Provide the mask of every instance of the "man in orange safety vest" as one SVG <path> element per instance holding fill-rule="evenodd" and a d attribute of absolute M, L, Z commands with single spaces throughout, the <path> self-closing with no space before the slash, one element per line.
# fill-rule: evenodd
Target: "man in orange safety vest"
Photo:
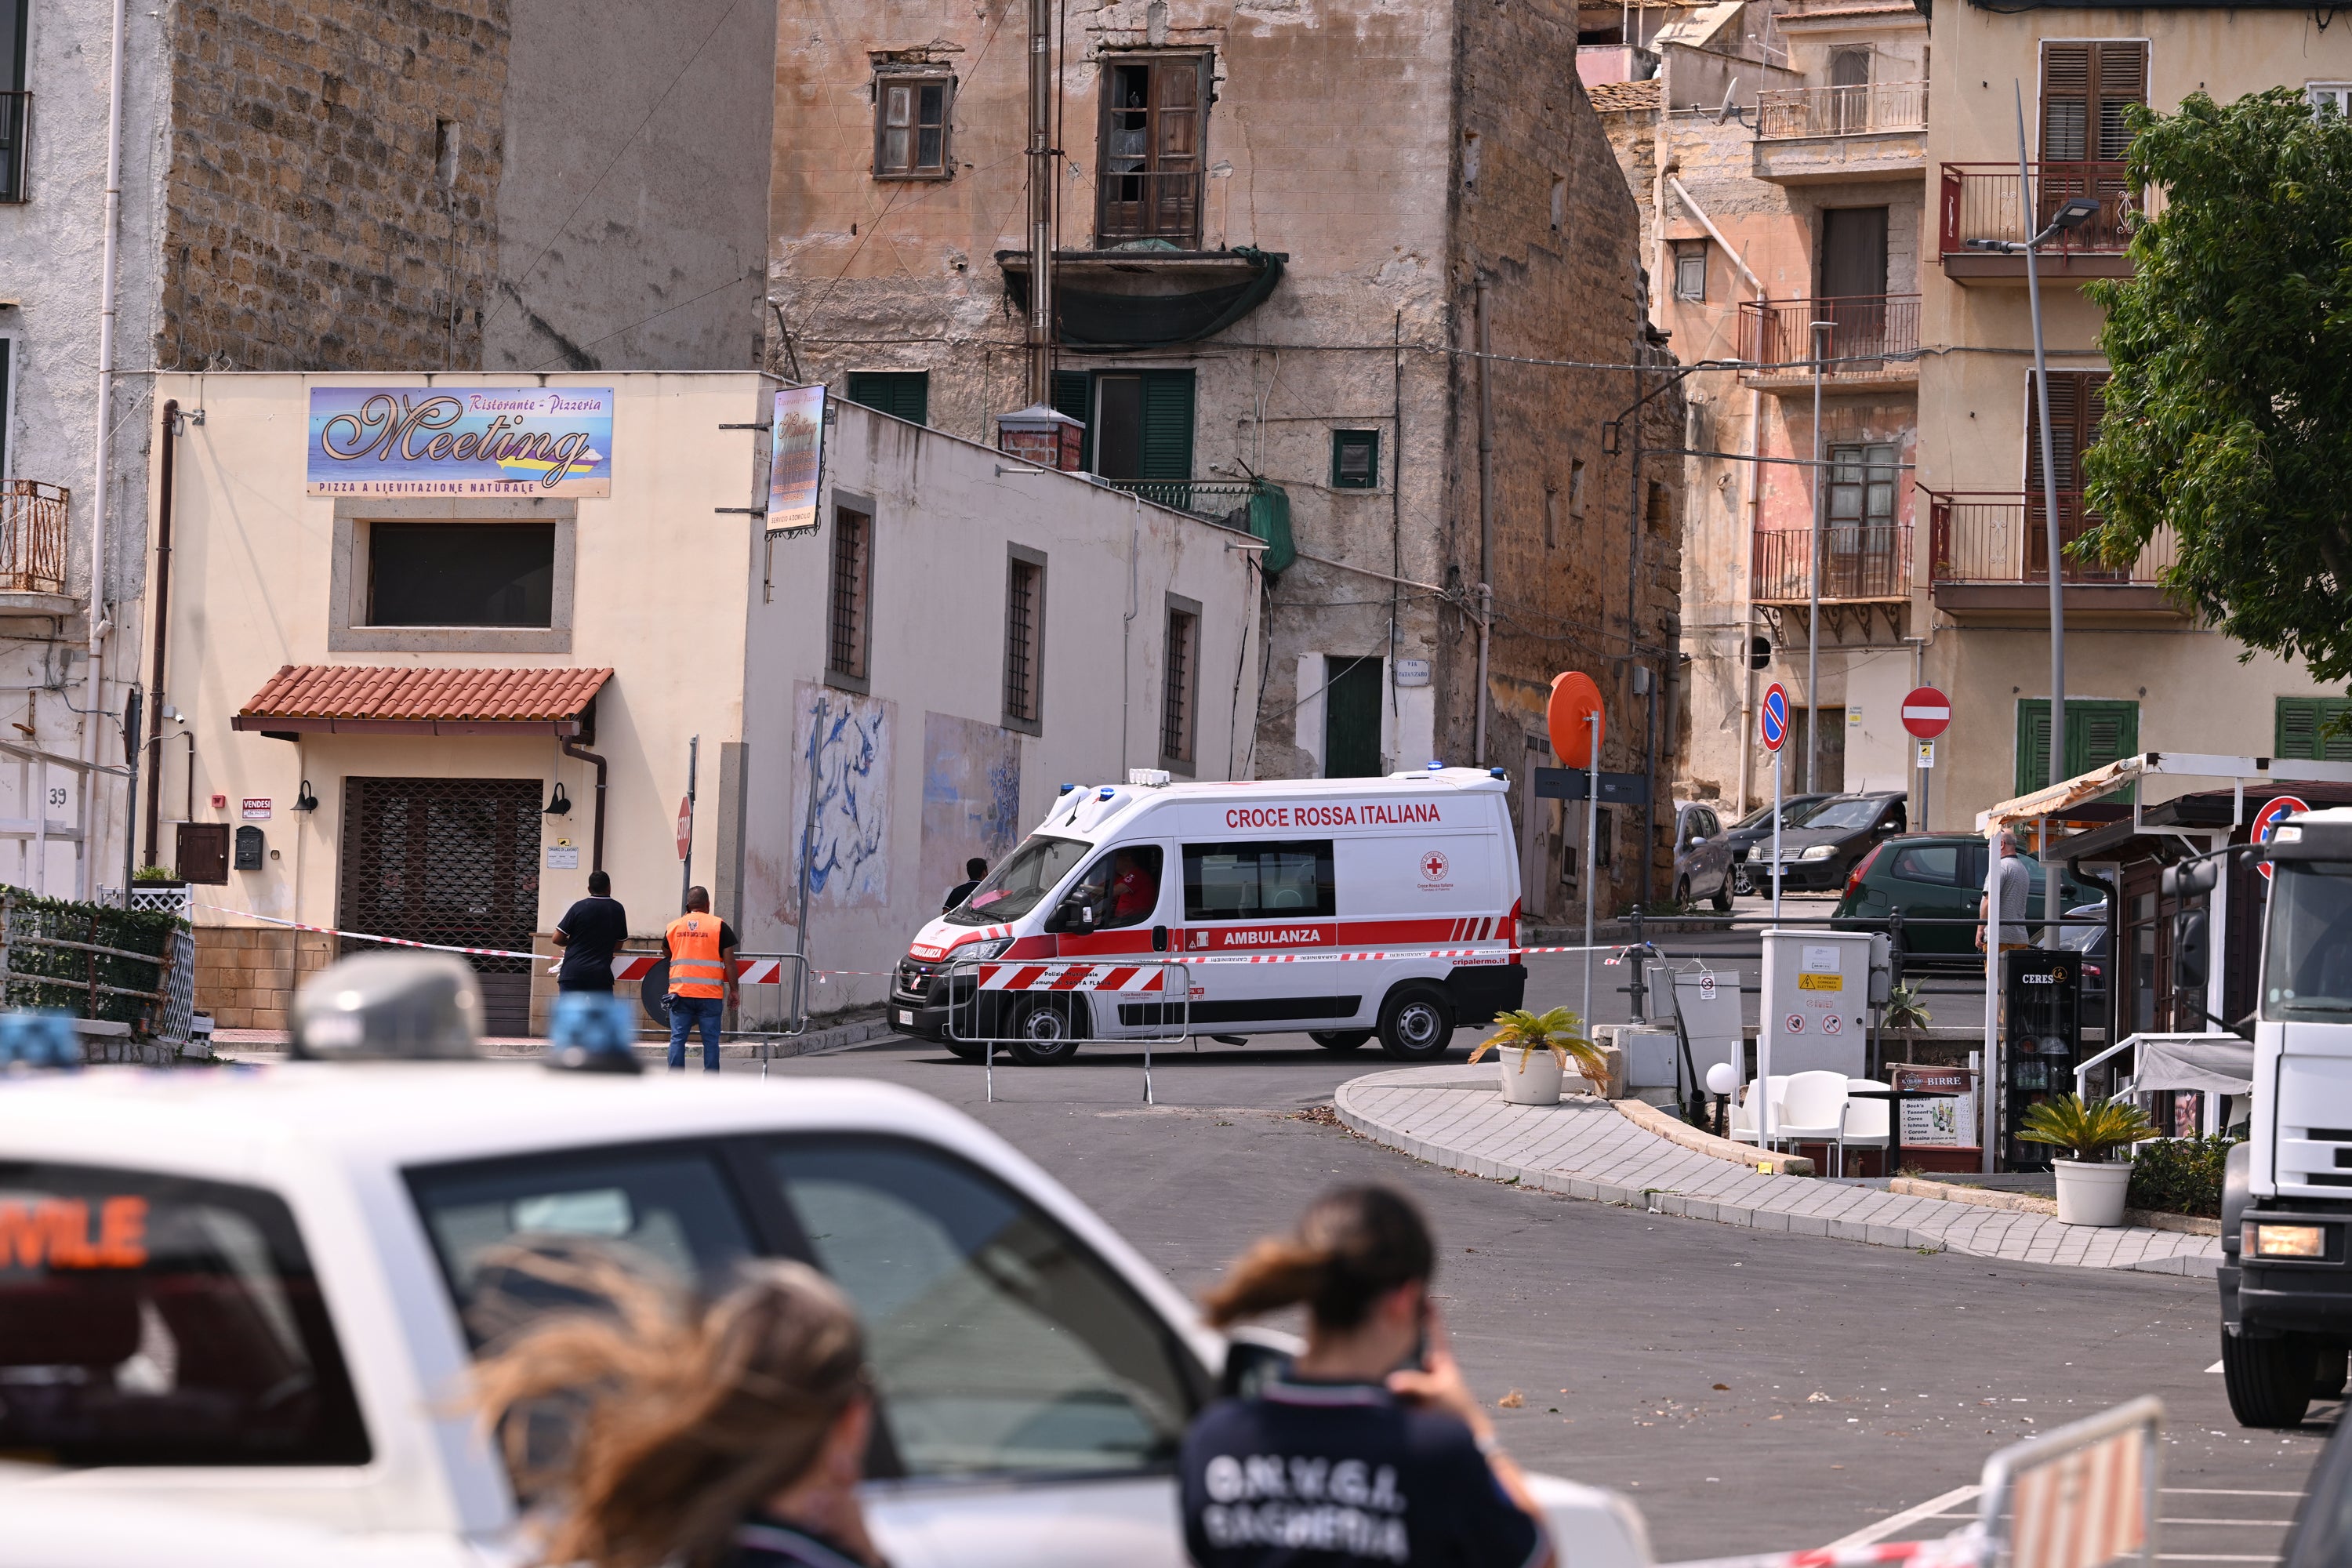
<path fill-rule="evenodd" d="M 732 927 L 711 913 L 709 890 L 697 885 L 688 891 L 685 913 L 667 926 L 665 938 L 668 966 L 666 1001 L 671 1027 L 668 1064 L 671 1070 L 684 1070 L 687 1035 L 698 1025 L 702 1041 L 704 1071 L 719 1071 L 720 1026 L 723 1009 L 738 1001 L 732 957 L 739 940 Z"/>

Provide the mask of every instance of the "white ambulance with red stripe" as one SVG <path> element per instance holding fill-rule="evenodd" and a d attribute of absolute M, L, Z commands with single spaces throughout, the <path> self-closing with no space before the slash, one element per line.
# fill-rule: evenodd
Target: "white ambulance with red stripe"
<path fill-rule="evenodd" d="M 1304 1031 L 1330 1050 L 1354 1050 L 1376 1037 L 1392 1058 L 1426 1062 L 1444 1054 L 1455 1026 L 1478 1025 L 1522 1003 L 1526 973 L 1517 952 L 1520 884 L 1504 772 L 1433 766 L 1385 778 L 1188 784 L 1139 769 L 1126 785 L 1066 787 L 1045 822 L 958 907 L 922 928 L 892 980 L 891 1024 L 977 1059 L 992 1040 L 1033 1065 L 1067 1061 L 1082 1043 L 1205 1035 L 1222 1038 Z"/>

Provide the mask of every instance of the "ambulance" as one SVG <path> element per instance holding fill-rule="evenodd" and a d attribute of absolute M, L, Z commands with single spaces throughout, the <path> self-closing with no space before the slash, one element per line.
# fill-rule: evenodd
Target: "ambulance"
<path fill-rule="evenodd" d="M 1391 1058 L 1423 1063 L 1444 1056 L 1456 1026 L 1475 1026 L 1522 1004 L 1527 973 L 1517 954 L 1520 882 L 1504 771 L 1432 766 L 1383 778 L 1180 784 L 1162 772 L 1135 769 L 1126 785 L 1064 786 L 1047 818 L 957 907 L 921 929 L 892 979 L 888 1014 L 893 1026 L 976 1060 L 994 1047 L 1032 1066 L 1067 1062 L 1082 1043 L 1301 1032 L 1332 1051 L 1353 1051 L 1376 1037 Z"/>

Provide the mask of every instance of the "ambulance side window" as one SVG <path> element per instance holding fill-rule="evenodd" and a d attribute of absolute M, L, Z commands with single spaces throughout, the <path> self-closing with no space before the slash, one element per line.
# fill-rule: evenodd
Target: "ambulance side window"
<path fill-rule="evenodd" d="M 1163 850 L 1157 845 L 1122 846 L 1095 862 L 1083 875 L 1066 902 L 1073 901 L 1095 910 L 1093 924 L 1057 923 L 1054 929 L 1073 931 L 1121 929 L 1151 922 L 1159 904 Z"/>
<path fill-rule="evenodd" d="M 1185 917 L 1188 922 L 1259 920 L 1329 919 L 1337 913 L 1333 846 L 1329 839 L 1185 845 Z"/>

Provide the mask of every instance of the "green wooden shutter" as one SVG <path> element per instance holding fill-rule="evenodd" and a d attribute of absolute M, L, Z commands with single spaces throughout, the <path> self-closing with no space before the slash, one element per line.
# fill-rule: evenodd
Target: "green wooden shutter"
<path fill-rule="evenodd" d="M 2093 700 L 2069 700 L 2066 710 L 2067 728 L 2064 776 L 2072 777 L 2138 752 L 2137 702 Z M 2024 699 L 2018 705 L 2016 794 L 2022 795 L 2049 784 L 2050 708 L 2046 699 Z"/>
<path fill-rule="evenodd" d="M 928 424 L 928 372 L 852 372 L 847 378 L 847 399 L 919 426 Z"/>
<path fill-rule="evenodd" d="M 2352 760 L 2352 734 L 2329 732 L 2330 724 L 2352 709 L 2352 702 L 2343 699 L 2312 698 L 2281 698 L 2276 700 L 2274 756 L 2300 760 Z"/>
<path fill-rule="evenodd" d="M 1192 478 L 1194 409 L 1194 374 L 1192 371 L 1148 371 L 1141 374 L 1141 479 L 1156 481 L 1182 481 Z"/>
<path fill-rule="evenodd" d="M 2021 795 L 2049 784 L 2048 773 L 2051 720 L 2048 700 L 2029 699 L 2019 701 L 2014 795 Z"/>

